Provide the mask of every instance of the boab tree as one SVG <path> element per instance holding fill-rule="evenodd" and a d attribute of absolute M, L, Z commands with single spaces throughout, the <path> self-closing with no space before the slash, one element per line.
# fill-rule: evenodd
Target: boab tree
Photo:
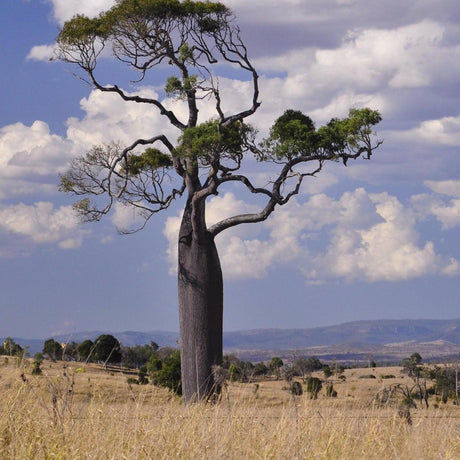
<path fill-rule="evenodd" d="M 117 0 L 114 7 L 92 19 L 79 15 L 65 23 L 58 37 L 58 58 L 81 69 L 80 76 L 101 92 L 115 94 L 128 103 L 142 104 L 158 111 L 177 132 L 174 139 L 161 132 L 155 132 L 155 126 L 145 126 L 145 137 L 135 139 L 128 145 L 95 146 L 83 156 L 74 159 L 68 172 L 61 177 L 60 190 L 84 197 L 74 205 L 84 221 L 98 221 L 117 203 L 135 208 L 144 220 L 138 229 L 124 229 L 128 232 L 139 230 L 157 212 L 167 209 L 173 201 L 183 197 L 185 202 L 178 240 L 178 285 L 181 359 L 184 400 L 191 401 L 207 398 L 219 389 L 213 379 L 212 366 L 222 363 L 223 280 L 215 239 L 222 231 L 241 224 L 261 222 L 268 218 L 277 206 L 284 205 L 299 192 L 304 178 L 318 174 L 326 161 L 346 161 L 360 157 L 369 158 L 380 142 L 372 140 L 372 126 L 381 120 L 379 113 L 369 109 L 351 110 L 347 119 L 332 119 L 326 126 L 316 129 L 311 119 L 299 111 L 288 110 L 276 120 L 267 139 L 256 144 L 256 132 L 246 121 L 260 107 L 258 77 L 230 10 L 222 3 L 169 0 Z M 218 193 L 220 186 L 239 182 L 245 190 L 265 200 L 259 212 L 231 216 L 209 227 L 206 222 L 205 204 L 208 198 Z M 137 85 L 155 70 L 159 79 L 168 70 L 169 75 L 165 83 L 166 98 L 153 98 L 123 90 L 119 82 L 106 83 L 98 74 L 97 65 L 110 49 L 116 61 L 138 73 Z M 246 105 L 231 113 L 227 110 L 217 76 L 225 64 L 245 74 L 250 87 Z M 279 168 L 275 178 L 266 186 L 258 186 L 240 171 L 244 160 L 251 157 Z M 199 104 L 207 104 L 216 113 L 212 119 L 199 120 Z M 171 97 L 184 106 L 176 113 L 167 107 Z"/>

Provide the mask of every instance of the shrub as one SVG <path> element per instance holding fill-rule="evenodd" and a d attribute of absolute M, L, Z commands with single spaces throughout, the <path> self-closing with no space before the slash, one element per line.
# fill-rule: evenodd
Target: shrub
<path fill-rule="evenodd" d="M 152 377 L 152 383 L 156 385 L 167 387 L 173 392 L 178 395 L 182 395 L 181 373 L 180 350 L 176 350 L 168 355 L 161 363 L 161 368 L 158 370 L 153 372 Z"/>
<path fill-rule="evenodd" d="M 242 373 L 240 367 L 234 364 L 230 364 L 228 371 L 230 381 L 234 382 L 240 380 Z"/>
<path fill-rule="evenodd" d="M 316 377 L 308 377 L 306 380 L 306 390 L 308 394 L 309 392 L 310 399 L 317 399 L 317 398 L 319 392 L 322 388 L 322 383 L 320 379 Z"/>
<path fill-rule="evenodd" d="M 32 372 L 31 370 L 32 375 L 41 375 L 42 373 L 41 365 L 44 359 L 43 354 L 38 352 L 34 354 L 34 360 L 32 364 Z"/>
<path fill-rule="evenodd" d="M 142 366 L 139 368 L 138 375 L 138 383 L 143 385 L 148 383 L 147 370 L 147 366 Z"/>
<path fill-rule="evenodd" d="M 326 396 L 329 397 L 337 397 L 337 391 L 333 389 L 333 384 L 328 384 L 326 388 Z"/>
<path fill-rule="evenodd" d="M 300 383 L 301 382 L 295 381 L 293 382 L 292 382 L 289 389 L 290 393 L 294 396 L 301 396 L 303 393 L 302 387 Z"/>

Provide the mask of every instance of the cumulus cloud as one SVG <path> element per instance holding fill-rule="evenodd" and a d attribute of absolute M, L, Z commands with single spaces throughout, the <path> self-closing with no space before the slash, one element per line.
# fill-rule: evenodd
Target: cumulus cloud
<path fill-rule="evenodd" d="M 455 117 L 444 117 L 440 119 L 422 121 L 419 126 L 403 134 L 420 142 L 429 143 L 435 145 L 460 146 L 460 116 Z"/>
<path fill-rule="evenodd" d="M 115 4 L 115 0 L 49 0 L 47 1 L 53 5 L 53 14 L 58 23 L 62 24 L 77 14 L 83 14 L 89 17 L 95 17 L 101 12 L 110 8 Z"/>
<path fill-rule="evenodd" d="M 33 47 L 30 51 L 26 58 L 27 60 L 48 61 L 54 57 L 56 49 L 56 45 L 39 45 Z"/>
<path fill-rule="evenodd" d="M 380 217 L 382 221 L 370 226 L 356 225 L 353 218 L 346 224 L 341 218 L 336 228 L 331 232 L 331 241 L 325 254 L 315 257 L 318 268 L 314 269 L 320 274 L 341 277 L 348 279 L 365 279 L 372 282 L 380 280 L 391 281 L 400 281 L 419 277 L 440 271 L 440 261 L 434 250 L 433 242 L 427 242 L 421 246 L 417 245 L 419 237 L 415 228 L 415 220 L 410 213 L 396 198 L 384 193 L 368 196 L 374 206 L 374 215 Z M 359 206 L 352 205 L 350 209 L 354 213 L 359 212 Z M 354 193 L 362 193 L 361 190 Z"/>
<path fill-rule="evenodd" d="M 421 88 L 429 88 L 433 92 L 438 84 L 447 87 L 456 83 L 460 75 L 460 62 L 452 56 L 460 56 L 460 47 L 446 40 L 446 25 L 428 19 L 420 22 L 395 28 L 363 27 L 348 31 L 338 46 L 326 48 L 307 46 L 285 50 L 277 56 L 270 55 L 256 60 L 256 66 L 267 73 L 261 81 L 262 94 L 270 94 L 270 102 L 285 108 L 293 107 L 308 111 L 316 120 L 325 121 L 334 116 L 345 116 L 349 107 L 369 106 L 380 110 L 386 117 L 404 109 L 401 94 Z M 459 120 L 448 118 L 442 120 L 440 127 L 438 122 L 428 122 L 422 127 L 433 139 L 437 136 L 445 143 L 457 142 L 456 127 Z M 266 77 L 274 73 L 283 75 L 271 78 Z M 413 113 L 413 117 L 419 117 L 420 113 Z"/>
<path fill-rule="evenodd" d="M 51 134 L 49 127 L 45 122 L 37 121 L 30 126 L 18 123 L 0 128 L 0 199 L 21 195 L 27 195 L 35 193 L 51 193 L 56 187 L 57 174 L 63 171 L 74 151 L 72 143 L 60 136 Z"/>
<path fill-rule="evenodd" d="M 63 249 L 72 249 L 80 246 L 84 237 L 89 231 L 82 229 L 74 212 L 70 206 L 62 206 L 56 209 L 52 202 L 38 202 L 32 205 L 28 205 L 21 203 L 15 205 L 5 206 L 0 206 L 0 227 L 1 233 L 8 234 L 15 234 L 24 238 L 26 242 L 37 244 L 57 244 Z"/>
<path fill-rule="evenodd" d="M 458 261 L 452 257 L 445 257 L 437 253 L 433 241 L 423 241 L 418 230 L 417 212 L 402 204 L 397 198 L 386 193 L 372 194 L 361 188 L 351 192 L 346 192 L 337 200 L 322 194 L 313 195 L 308 201 L 302 204 L 295 201 L 276 213 L 266 222 L 254 227 L 248 224 L 247 228 L 257 228 L 259 233 L 254 236 L 243 233 L 223 232 L 216 240 L 220 253 L 224 274 L 228 278 L 264 278 L 273 267 L 292 265 L 303 271 L 309 283 L 334 278 L 350 280 L 383 281 L 402 281 L 434 274 L 443 275 L 454 275 L 458 273 Z M 229 213 L 245 212 L 245 204 L 230 193 L 223 197 L 211 199 L 208 211 L 213 218 L 218 219 Z M 180 217 L 170 217 L 163 231 L 169 242 L 168 252 L 173 272 L 177 259 L 177 235 L 180 222 Z"/>
<path fill-rule="evenodd" d="M 433 216 L 442 224 L 442 230 L 449 230 L 460 226 L 460 181 L 452 180 L 448 181 L 426 181 L 425 184 L 436 193 L 429 194 L 422 194 L 416 195 L 411 198 L 414 208 L 424 220 Z"/>
<path fill-rule="evenodd" d="M 437 193 L 454 197 L 460 198 L 460 180 L 433 181 L 428 180 L 423 183 L 427 186 L 433 191 Z"/>

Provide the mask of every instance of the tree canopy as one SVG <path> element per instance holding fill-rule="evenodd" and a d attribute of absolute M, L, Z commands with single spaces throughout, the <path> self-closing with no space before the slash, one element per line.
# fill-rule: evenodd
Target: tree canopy
<path fill-rule="evenodd" d="M 259 109 L 259 76 L 251 61 L 231 10 L 222 3 L 169 0 L 117 0 L 113 8 L 92 19 L 79 15 L 65 23 L 58 37 L 58 58 L 80 69 L 80 77 L 101 92 L 115 94 L 128 103 L 143 104 L 158 112 L 177 131 L 175 136 L 168 131 L 156 132 L 156 126 L 145 126 L 146 134 L 124 146 L 115 141 L 107 145 L 97 145 L 73 160 L 68 171 L 61 176 L 60 189 L 80 197 L 74 206 L 84 221 L 99 221 L 117 203 L 134 208 L 143 220 L 136 228 L 121 229 L 126 232 L 138 231 L 153 215 L 168 208 L 176 199 L 186 198 L 178 241 L 179 253 L 178 285 L 182 368 L 185 400 L 208 397 L 214 390 L 211 367 L 222 363 L 222 320 L 223 286 L 221 269 L 214 238 L 223 231 L 240 224 L 261 222 L 268 218 L 277 206 L 282 206 L 299 193 L 304 179 L 318 174 L 327 161 L 347 163 L 350 159 L 369 158 L 382 141 L 374 139 L 373 127 L 381 120 L 380 112 L 366 108 L 352 108 L 346 118 L 334 118 L 324 126 L 317 128 L 312 120 L 299 110 L 288 109 L 273 122 L 266 139 L 259 139 L 257 131 L 247 120 Z M 239 184 L 243 191 L 260 197 L 263 203 L 257 212 L 229 216 L 209 227 L 206 222 L 206 200 L 216 194 L 225 184 Z M 219 73 L 225 67 L 237 71 L 246 91 L 246 100 L 232 112 L 225 103 Z M 112 82 L 107 83 L 98 71 L 101 60 L 110 54 L 118 62 L 137 74 L 129 85 L 138 87 L 138 92 L 128 92 L 117 79 L 118 73 L 111 74 Z M 251 161 L 259 162 L 262 169 L 268 164 L 270 172 L 268 180 L 258 184 L 243 169 Z M 140 86 L 151 77 L 162 80 L 164 91 L 156 97 L 147 97 Z M 205 104 L 215 113 L 207 118 L 200 117 L 200 107 Z"/>

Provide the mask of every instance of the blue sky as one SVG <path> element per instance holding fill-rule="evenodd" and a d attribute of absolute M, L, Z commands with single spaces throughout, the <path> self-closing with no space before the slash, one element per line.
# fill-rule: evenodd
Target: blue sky
<path fill-rule="evenodd" d="M 234 10 L 252 60 L 259 71 L 262 107 L 251 120 L 263 136 L 274 119 L 289 107 L 308 113 L 318 126 L 335 116 L 346 116 L 348 108 L 368 106 L 380 110 L 384 118 L 377 135 L 385 141 L 371 161 L 358 160 L 346 168 L 336 163 L 325 168 L 321 175 L 305 184 L 304 193 L 264 223 L 230 230 L 217 238 L 225 280 L 225 329 L 313 327 L 363 319 L 392 318 L 459 318 L 460 134 L 460 7 L 456 1 L 430 2 L 419 0 L 372 2 L 361 0 L 252 1 L 234 0 L 225 3 Z M 146 229 L 132 236 L 120 236 L 115 227 L 131 224 L 133 213 L 120 209 L 99 224 L 80 224 L 71 210 L 72 198 L 57 192 L 58 174 L 65 171 L 71 158 L 84 153 L 93 145 L 115 140 L 128 145 L 139 136 L 169 129 L 155 112 L 95 91 L 73 75 L 74 68 L 49 60 L 60 25 L 77 13 L 92 15 L 113 5 L 111 0 L 7 0 L 0 3 L 0 281 L 0 334 L 34 338 L 86 330 L 178 330 L 175 267 L 175 243 L 182 202 L 152 219 Z M 230 188 L 208 202 L 209 222 L 259 206 L 237 189 Z M 219 83 L 229 111 L 245 105 L 247 85 L 228 69 L 223 68 Z M 166 72 L 137 87 L 126 85 L 128 91 L 162 95 Z M 104 59 L 101 70 L 108 83 L 127 76 L 109 57 Z M 272 166 L 250 163 L 251 178 L 269 178 Z M 165 105 L 181 112 L 180 101 L 164 100 Z M 212 115 L 212 107 L 201 107 L 203 121 Z"/>

